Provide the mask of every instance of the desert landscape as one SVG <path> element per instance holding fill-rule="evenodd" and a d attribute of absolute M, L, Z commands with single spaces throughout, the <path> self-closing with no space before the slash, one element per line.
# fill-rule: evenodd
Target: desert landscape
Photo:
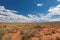
<path fill-rule="evenodd" d="M 0 23 L 0 40 L 60 40 L 60 22 L 51 22 L 49 23 Z"/>

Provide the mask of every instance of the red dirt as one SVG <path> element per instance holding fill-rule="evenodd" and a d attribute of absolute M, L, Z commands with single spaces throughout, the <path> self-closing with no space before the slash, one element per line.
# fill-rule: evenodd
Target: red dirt
<path fill-rule="evenodd" d="M 45 24 L 45 23 L 42 23 L 42 24 L 0 24 L 0 28 L 4 29 L 9 28 L 10 29 L 10 28 L 15 28 L 16 27 L 16 29 L 10 31 L 13 31 L 13 32 L 6 32 L 6 34 L 3 36 L 3 39 L 4 37 L 11 37 L 12 38 L 12 40 L 22 40 L 22 34 L 21 34 L 21 30 L 23 30 L 24 26 L 26 29 L 29 28 L 30 30 L 34 30 L 35 31 L 34 36 L 30 37 L 31 40 L 39 40 L 40 39 L 40 40 L 57 40 L 57 37 L 59 37 L 60 38 L 60 23 L 47 23 Z M 34 28 L 36 26 L 38 25 L 42 27 L 44 27 L 39 32 L 38 29 Z M 6 27 L 4 28 L 4 26 L 3 25 L 6 25 Z M 9 26 L 10 25 L 10 26 Z M 27 27 L 28 26 L 28 27 Z M 27 27 L 27 28 L 26 28 Z"/>

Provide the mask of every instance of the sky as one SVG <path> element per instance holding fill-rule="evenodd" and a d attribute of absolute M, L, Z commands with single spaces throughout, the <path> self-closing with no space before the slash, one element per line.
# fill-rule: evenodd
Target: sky
<path fill-rule="evenodd" d="M 0 22 L 49 22 L 60 21 L 60 0 L 0 0 Z"/>

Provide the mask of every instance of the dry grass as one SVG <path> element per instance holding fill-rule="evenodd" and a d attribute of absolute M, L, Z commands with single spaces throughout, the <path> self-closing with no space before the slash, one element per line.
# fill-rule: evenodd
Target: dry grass
<path fill-rule="evenodd" d="M 6 38 L 8 40 L 10 36 L 12 39 L 10 40 L 33 40 L 37 39 L 35 40 L 60 40 L 60 23 L 56 22 L 57 23 L 0 23 L 0 29 L 4 30 L 6 32 L 3 36 L 3 38 Z M 1 35 L 1 37 L 2 37 L 2 36 Z M 35 39 L 34 39 L 34 38 L 35 38 Z"/>

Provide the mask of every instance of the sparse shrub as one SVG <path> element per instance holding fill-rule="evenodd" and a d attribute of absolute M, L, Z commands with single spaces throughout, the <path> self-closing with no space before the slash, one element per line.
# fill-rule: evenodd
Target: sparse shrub
<path fill-rule="evenodd" d="M 51 33 L 55 34 L 55 32 L 56 31 L 52 30 Z"/>
<path fill-rule="evenodd" d="M 5 35 L 6 31 L 2 29 L 0 29 L 0 40 L 1 40 L 1 38 Z"/>
<path fill-rule="evenodd" d="M 52 35 L 52 33 L 47 33 L 44 35 Z"/>
<path fill-rule="evenodd" d="M 22 40 L 30 40 L 30 37 L 22 37 Z"/>
<path fill-rule="evenodd" d="M 42 28 L 43 27 L 38 25 L 33 28 L 37 29 L 39 32 Z"/>
<path fill-rule="evenodd" d="M 0 40 L 12 40 L 12 38 L 10 37 L 5 37 L 7 38 L 3 38 Z"/>
<path fill-rule="evenodd" d="M 42 27 L 38 25 L 33 28 L 42 28 Z"/>
<path fill-rule="evenodd" d="M 60 40 L 60 38 L 58 37 L 56 37 L 56 40 Z"/>
<path fill-rule="evenodd" d="M 17 29 L 11 28 L 6 30 L 8 31 L 6 32 L 11 33 L 16 33 L 16 31 L 13 31 Z"/>
<path fill-rule="evenodd" d="M 32 30 L 28 27 L 24 27 L 21 32 L 22 36 L 22 40 L 30 40 L 31 36 L 35 35 L 34 34 L 34 30 Z"/>

